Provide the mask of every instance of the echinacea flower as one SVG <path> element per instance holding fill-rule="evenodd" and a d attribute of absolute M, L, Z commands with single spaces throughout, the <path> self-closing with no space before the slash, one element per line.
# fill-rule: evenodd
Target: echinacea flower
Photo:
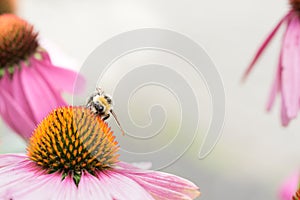
<path fill-rule="evenodd" d="M 61 95 L 64 91 L 72 93 L 74 90 L 73 85 L 76 80 L 83 83 L 83 79 L 75 72 L 65 69 L 57 67 L 52 64 L 48 54 L 45 50 L 40 47 L 37 41 L 37 35 L 32 26 L 25 21 L 12 14 L 4 14 L 0 16 L 0 107 L 0 114 L 5 122 L 17 133 L 27 140 L 38 123 L 53 109 L 59 106 L 67 105 Z"/>
<path fill-rule="evenodd" d="M 0 14 L 10 13 L 14 13 L 16 8 L 16 0 L 0 0 Z"/>
<path fill-rule="evenodd" d="M 284 36 L 282 40 L 281 50 L 276 75 L 271 91 L 267 106 L 268 112 L 272 107 L 277 93 L 281 93 L 281 121 L 283 126 L 287 126 L 291 120 L 297 117 L 298 112 L 300 108 L 300 0 L 289 0 L 291 6 L 291 10 L 284 16 L 272 31 L 260 47 L 251 63 L 245 73 L 244 78 L 248 75 L 276 33 L 283 24 L 287 25 Z"/>
<path fill-rule="evenodd" d="M 300 174 L 297 170 L 297 172 L 288 177 L 283 183 L 279 191 L 279 196 L 280 200 L 291 200 L 295 194 L 299 186 L 300 176 Z"/>
<path fill-rule="evenodd" d="M 166 173 L 140 169 L 126 163 L 119 161 L 118 151 L 119 147 L 112 132 L 108 126 L 99 116 L 94 114 L 91 110 L 85 107 L 70 107 L 58 108 L 52 111 L 38 126 L 30 139 L 27 150 L 27 155 L 14 154 L 0 155 L 0 199 L 27 200 L 37 199 L 58 200 L 93 200 L 97 199 L 106 200 L 161 200 L 165 199 L 180 200 L 187 200 L 196 198 L 200 193 L 197 186 L 185 179 Z"/>

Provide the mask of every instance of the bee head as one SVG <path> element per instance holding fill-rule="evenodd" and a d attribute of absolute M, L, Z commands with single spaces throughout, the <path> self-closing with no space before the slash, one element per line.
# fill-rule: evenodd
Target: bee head
<path fill-rule="evenodd" d="M 108 95 L 104 94 L 103 90 L 102 90 L 99 88 L 97 88 L 96 92 L 91 95 L 88 99 L 87 103 L 87 107 L 88 107 L 96 114 L 100 115 L 104 117 L 108 117 L 112 109 L 112 101 L 110 97 Z"/>
<path fill-rule="evenodd" d="M 112 102 L 111 98 L 106 95 L 100 95 L 98 94 L 94 96 L 92 100 L 94 104 L 95 108 L 95 110 L 98 112 L 96 113 L 103 114 L 107 114 L 111 111 L 112 107 Z"/>
<path fill-rule="evenodd" d="M 109 118 L 110 114 L 112 115 L 117 123 L 117 124 L 121 130 L 123 135 L 125 135 L 125 133 L 120 124 L 115 113 L 114 112 L 112 108 L 112 98 L 105 94 L 101 88 L 96 88 L 96 92 L 93 94 L 88 98 L 86 106 L 90 109 L 96 114 L 101 116 L 101 119 L 105 120 L 105 119 Z"/>

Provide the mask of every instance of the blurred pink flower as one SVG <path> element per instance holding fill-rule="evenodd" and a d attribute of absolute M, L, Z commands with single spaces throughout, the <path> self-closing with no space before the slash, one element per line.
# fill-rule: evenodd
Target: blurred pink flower
<path fill-rule="evenodd" d="M 61 95 L 64 91 L 72 93 L 75 92 L 73 86 L 76 80 L 83 86 L 84 82 L 83 78 L 73 71 L 57 67 L 52 64 L 48 54 L 45 50 L 40 47 L 37 41 L 37 33 L 35 33 L 32 26 L 25 21 L 12 14 L 4 14 L 0 16 L 0 104 L 0 114 L 5 122 L 18 134 L 27 140 L 36 126 L 52 109 L 66 104 Z M 78 91 L 82 88 L 75 88 Z"/>
<path fill-rule="evenodd" d="M 272 87 L 267 105 L 267 111 L 271 110 L 272 107 L 277 94 L 277 93 L 281 93 L 281 121 L 283 126 L 287 126 L 291 120 L 297 117 L 298 112 L 300 108 L 300 0 L 289 0 L 292 8 L 285 17 L 284 16 L 272 31 L 260 47 L 246 71 L 243 78 L 245 79 L 249 74 L 269 43 L 283 24 L 287 25 L 283 39 L 280 53 L 278 66 L 275 79 Z"/>
<path fill-rule="evenodd" d="M 16 10 L 16 0 L 0 0 L 0 14 L 9 13 L 14 13 Z"/>
<path fill-rule="evenodd" d="M 29 142 L 27 155 L 16 155 L 10 154 L 4 155 L 0 155 L 0 199 L 8 199 L 25 200 L 40 199 L 44 197 L 50 200 L 93 200 L 97 199 L 106 200 L 157 200 L 162 199 L 183 200 L 191 200 L 197 197 L 200 193 L 198 187 L 188 180 L 166 173 L 140 169 L 126 163 L 119 161 L 118 151 L 119 147 L 112 132 L 106 123 L 101 118 L 86 107 L 64 107 L 53 110 L 35 130 Z"/>
<path fill-rule="evenodd" d="M 297 191 L 299 185 L 300 175 L 300 174 L 297 170 L 297 172 L 293 174 L 285 180 L 280 189 L 279 194 L 280 200 L 292 200 L 293 198 L 293 197 Z"/>

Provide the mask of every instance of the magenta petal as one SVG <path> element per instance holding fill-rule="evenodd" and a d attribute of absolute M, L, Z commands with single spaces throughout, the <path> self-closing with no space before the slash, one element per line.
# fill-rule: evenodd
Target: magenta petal
<path fill-rule="evenodd" d="M 0 90 L 0 114 L 2 118 L 2 119 L 10 128 L 16 132 L 18 131 L 18 129 L 15 124 L 13 120 L 10 117 L 8 113 L 8 109 L 6 105 L 6 103 L 4 99 L 6 99 L 2 94 Z M 8 95 L 7 93 L 6 95 Z"/>
<path fill-rule="evenodd" d="M 191 182 L 187 180 L 171 174 L 161 172 L 157 172 L 149 170 L 143 170 L 133 167 L 126 163 L 119 163 L 119 166 L 123 168 L 119 172 L 126 176 L 127 176 L 134 180 L 142 186 L 143 186 L 145 190 L 149 191 L 156 199 L 165 199 L 180 200 L 184 199 L 191 200 L 195 198 L 200 195 L 199 189 L 196 185 Z"/>
<path fill-rule="evenodd" d="M 61 106 L 66 105 L 59 93 L 52 90 L 52 89 L 44 79 L 44 77 L 41 77 L 37 70 L 36 71 L 36 66 L 31 66 L 33 67 L 22 67 L 21 76 L 22 78 L 23 90 L 26 96 L 28 103 L 32 110 L 33 115 L 36 122 L 39 123 L 48 113 L 48 112 L 57 107 Z"/>
<path fill-rule="evenodd" d="M 280 88 L 281 82 L 281 57 L 276 71 L 276 73 L 275 78 L 273 82 L 272 87 L 270 92 L 269 97 L 266 108 L 268 112 L 269 111 L 270 111 L 273 106 L 274 102 L 276 98 L 276 96 L 280 90 L 281 86 Z"/>
<path fill-rule="evenodd" d="M 1 156 L 0 154 L 0 168 L 2 168 L 8 166 L 9 166 L 18 162 L 18 161 L 22 161 L 27 158 L 25 155 L 21 154 L 5 154 L 7 155 L 2 154 Z"/>
<path fill-rule="evenodd" d="M 245 80 L 249 74 L 252 70 L 254 66 L 264 51 L 265 49 L 271 41 L 279 29 L 283 22 L 284 22 L 289 18 L 292 13 L 292 11 L 291 11 L 279 21 L 279 22 L 268 36 L 263 43 L 259 48 L 257 52 L 252 61 L 246 70 L 244 74 L 242 79 Z"/>
<path fill-rule="evenodd" d="M 107 188 L 105 187 L 104 178 L 103 179 L 101 178 L 107 175 L 101 175 L 100 173 L 98 178 L 86 172 L 85 171 L 82 175 L 80 183 L 78 187 L 78 198 L 81 199 L 97 199 L 114 200 L 113 195 L 111 192 L 110 188 Z M 74 185 L 73 181 L 69 184 L 73 184 Z M 122 198 L 126 198 L 126 195 L 125 197 Z"/>
<path fill-rule="evenodd" d="M 281 107 L 281 123 L 283 126 L 287 126 L 289 123 L 291 119 L 288 117 L 287 112 L 284 101 L 284 98 L 282 98 Z"/>
<path fill-rule="evenodd" d="M 52 66 L 44 67 L 46 66 L 41 66 L 36 69 L 43 75 L 43 76 L 48 83 L 54 86 L 55 89 L 61 91 L 59 92 L 65 91 L 71 93 L 79 93 L 83 90 L 85 85 L 85 81 L 83 77 L 77 73 L 73 71 L 66 69 L 58 67 Z M 75 86 L 79 88 L 74 88 Z"/>
<path fill-rule="evenodd" d="M 55 190 L 52 192 L 51 199 L 60 200 L 73 200 L 88 199 L 87 196 L 79 196 L 78 189 L 74 183 L 73 179 L 69 176 L 60 182 L 59 183 L 59 187 Z"/>
<path fill-rule="evenodd" d="M 17 104 L 19 105 L 30 118 L 33 119 L 33 114 L 26 97 L 24 92 L 23 90 L 23 86 L 21 77 L 21 73 L 20 70 L 16 70 L 12 78 L 11 85 L 11 89 L 12 95 Z"/>
<path fill-rule="evenodd" d="M 17 103 L 12 97 L 3 90 L 0 90 L 0 96 L 5 104 L 5 112 L 1 114 L 8 125 L 15 131 L 20 134 L 23 138 L 28 139 L 33 131 L 36 125 L 32 120 Z"/>
<path fill-rule="evenodd" d="M 11 128 L 21 135 L 23 138 L 28 139 L 30 136 L 36 125 L 35 124 L 32 120 L 17 103 L 6 91 L 2 90 L 0 90 L 0 96 L 5 104 L 5 112 L 0 114 L 4 117 L 3 118 Z"/>
<path fill-rule="evenodd" d="M 82 177 L 80 183 L 78 187 L 78 197 L 82 199 L 84 198 L 87 199 L 104 199 L 111 200 L 112 198 L 111 193 L 104 187 L 102 183 L 98 183 L 102 181 L 100 180 L 94 176 L 93 176 L 88 173 L 84 172 L 82 175 Z"/>
<path fill-rule="evenodd" d="M 107 173 L 99 173 L 98 176 L 99 183 L 96 185 L 102 187 L 104 191 L 110 194 L 110 198 L 107 200 L 134 200 L 138 199 L 149 200 L 155 200 L 149 192 L 139 184 L 129 177 L 128 177 L 124 174 L 116 173 L 112 171 Z"/>
<path fill-rule="evenodd" d="M 300 175 L 298 171 L 291 176 L 287 178 L 281 187 L 279 193 L 280 200 L 289 200 L 293 199 L 294 194 L 297 192 L 297 187 L 298 189 Z"/>
<path fill-rule="evenodd" d="M 79 185 L 77 188 L 71 176 L 67 176 L 62 181 L 62 174 L 57 172 L 50 174 L 46 173 L 43 169 L 38 166 L 25 155 L 11 154 L 6 155 L 0 155 L 0 199 L 8 199 L 25 200 L 40 199 L 46 197 L 50 200 L 80 200 L 84 199 L 89 200 L 99 199 L 108 200 L 162 200 L 166 199 L 179 200 L 188 200 L 193 199 L 199 194 L 198 189 L 194 184 L 186 180 L 170 174 L 139 169 L 125 163 L 119 163 L 117 168 L 96 172 L 96 176 L 92 175 L 87 172 L 83 171 Z"/>
<path fill-rule="evenodd" d="M 1 155 L 0 159 L 6 161 L 11 164 L 4 166 L 2 161 L 0 163 L 0 199 L 6 199 L 27 200 L 40 199 L 43 197 L 47 197 L 47 199 L 54 199 L 53 196 L 61 184 L 61 174 L 56 173 L 52 174 L 46 174 L 24 155 Z"/>
<path fill-rule="evenodd" d="M 299 54 L 300 50 L 300 21 L 298 15 L 295 15 L 291 20 L 289 24 L 283 41 L 282 50 L 282 64 L 281 62 L 282 68 L 282 73 L 281 77 L 282 79 L 282 83 L 281 90 L 287 112 L 287 118 L 296 118 L 299 108 L 300 86 L 300 58 Z"/>
<path fill-rule="evenodd" d="M 1 90 L 2 88 L 4 89 L 5 87 L 6 92 L 10 95 L 12 95 L 12 90 L 13 92 L 11 85 L 12 81 L 7 73 L 1 78 L 0 82 L 1 86 Z"/>

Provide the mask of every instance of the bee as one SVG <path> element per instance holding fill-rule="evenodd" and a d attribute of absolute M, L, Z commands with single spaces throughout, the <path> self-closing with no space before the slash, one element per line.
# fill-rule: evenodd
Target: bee
<path fill-rule="evenodd" d="M 106 94 L 104 92 L 101 88 L 96 88 L 96 90 L 87 100 L 86 107 L 88 108 L 94 113 L 99 116 L 102 120 L 104 120 L 108 119 L 111 114 L 114 118 L 123 135 L 125 135 L 125 133 L 119 122 L 115 113 L 113 110 L 113 105 L 112 98 Z"/>

